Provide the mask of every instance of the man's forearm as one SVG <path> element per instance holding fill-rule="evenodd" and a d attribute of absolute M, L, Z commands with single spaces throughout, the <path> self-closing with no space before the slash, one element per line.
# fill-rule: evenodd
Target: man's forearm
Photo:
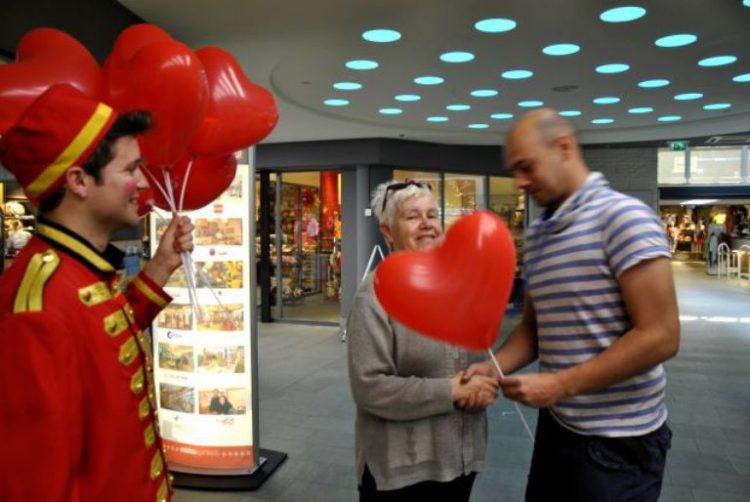
<path fill-rule="evenodd" d="M 585 362 L 564 370 L 559 371 L 557 375 L 562 383 L 567 396 L 577 395 L 608 387 L 642 373 L 672 357 L 677 353 L 679 338 L 679 326 L 665 326 L 644 330 L 633 328 L 601 354 Z"/>
<path fill-rule="evenodd" d="M 496 357 L 503 371 L 506 375 L 511 374 L 536 360 L 538 356 L 538 349 L 535 330 L 525 322 L 521 322 L 511 333 L 508 338 L 496 353 Z"/>

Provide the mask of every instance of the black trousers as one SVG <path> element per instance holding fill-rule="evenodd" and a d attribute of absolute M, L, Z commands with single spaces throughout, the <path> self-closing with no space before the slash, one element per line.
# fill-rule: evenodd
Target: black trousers
<path fill-rule="evenodd" d="M 366 465 L 363 477 L 359 486 L 359 502 L 409 502 L 432 501 L 468 502 L 476 473 L 465 475 L 448 482 L 426 481 L 395 490 L 378 491 L 373 476 Z"/>
<path fill-rule="evenodd" d="M 526 493 L 526 502 L 568 501 L 585 502 L 656 502 L 660 495 L 667 452 L 671 444 L 671 432 L 666 423 L 656 430 L 644 436 L 621 438 L 611 438 L 579 435 L 563 427 L 550 415 L 549 411 L 542 409 L 539 413 L 534 450 Z"/>

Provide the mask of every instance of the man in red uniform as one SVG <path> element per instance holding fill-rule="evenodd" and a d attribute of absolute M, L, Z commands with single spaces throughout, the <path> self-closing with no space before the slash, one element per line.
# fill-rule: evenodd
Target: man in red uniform
<path fill-rule="evenodd" d="M 172 496 L 157 428 L 149 343 L 142 331 L 171 299 L 161 288 L 180 263 L 180 252 L 192 250 L 192 225 L 186 217 L 174 218 L 153 258 L 122 293 L 115 275 L 123 256 L 108 240 L 113 231 L 138 224 L 138 195 L 148 186 L 140 169 L 142 161 L 136 135 L 147 131 L 151 117 L 143 111 L 120 115 L 106 105 L 87 98 L 71 86 L 57 84 L 38 98 L 0 141 L 0 162 L 16 176 L 30 200 L 39 207 L 38 231 L 0 281 L 0 501 L 162 501 Z"/>

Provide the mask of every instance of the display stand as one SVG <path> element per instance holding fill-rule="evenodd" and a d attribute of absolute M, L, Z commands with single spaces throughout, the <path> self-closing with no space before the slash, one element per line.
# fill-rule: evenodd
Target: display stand
<path fill-rule="evenodd" d="M 253 150 L 242 152 L 235 179 L 227 190 L 209 205 L 188 213 L 195 226 L 194 238 L 195 248 L 188 263 L 170 278 L 164 290 L 175 299 L 157 318 L 153 327 L 154 351 L 154 375 L 161 436 L 165 455 L 175 486 L 206 489 L 255 490 L 287 459 L 285 453 L 259 448 L 258 363 L 257 289 L 255 235 L 255 207 L 251 185 L 255 177 Z M 153 250 L 169 220 L 169 214 L 155 212 L 151 219 L 151 244 Z"/>
<path fill-rule="evenodd" d="M 246 490 L 250 491 L 257 490 L 287 458 L 287 453 L 270 450 L 260 449 L 260 464 L 252 473 L 243 475 L 205 475 L 176 472 L 172 473 L 174 478 L 173 485 L 185 488 L 211 490 Z"/>

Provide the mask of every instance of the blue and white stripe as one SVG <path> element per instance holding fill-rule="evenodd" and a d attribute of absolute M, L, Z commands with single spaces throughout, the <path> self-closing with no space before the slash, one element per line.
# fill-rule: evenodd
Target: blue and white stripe
<path fill-rule="evenodd" d="M 533 300 L 536 313 L 541 371 L 556 371 L 580 364 L 602 353 L 631 328 L 617 278 L 627 269 L 645 260 L 671 255 L 661 223 L 651 210 L 638 200 L 612 190 L 600 173 L 592 173 L 582 188 L 550 217 L 538 219 L 528 230 L 524 258 L 527 289 Z M 666 420 L 665 392 L 666 376 L 660 364 L 650 370 L 610 387 L 559 402 L 552 408 L 553 414 L 564 426 L 576 432 L 614 437 L 642 435 L 655 430 Z"/>

